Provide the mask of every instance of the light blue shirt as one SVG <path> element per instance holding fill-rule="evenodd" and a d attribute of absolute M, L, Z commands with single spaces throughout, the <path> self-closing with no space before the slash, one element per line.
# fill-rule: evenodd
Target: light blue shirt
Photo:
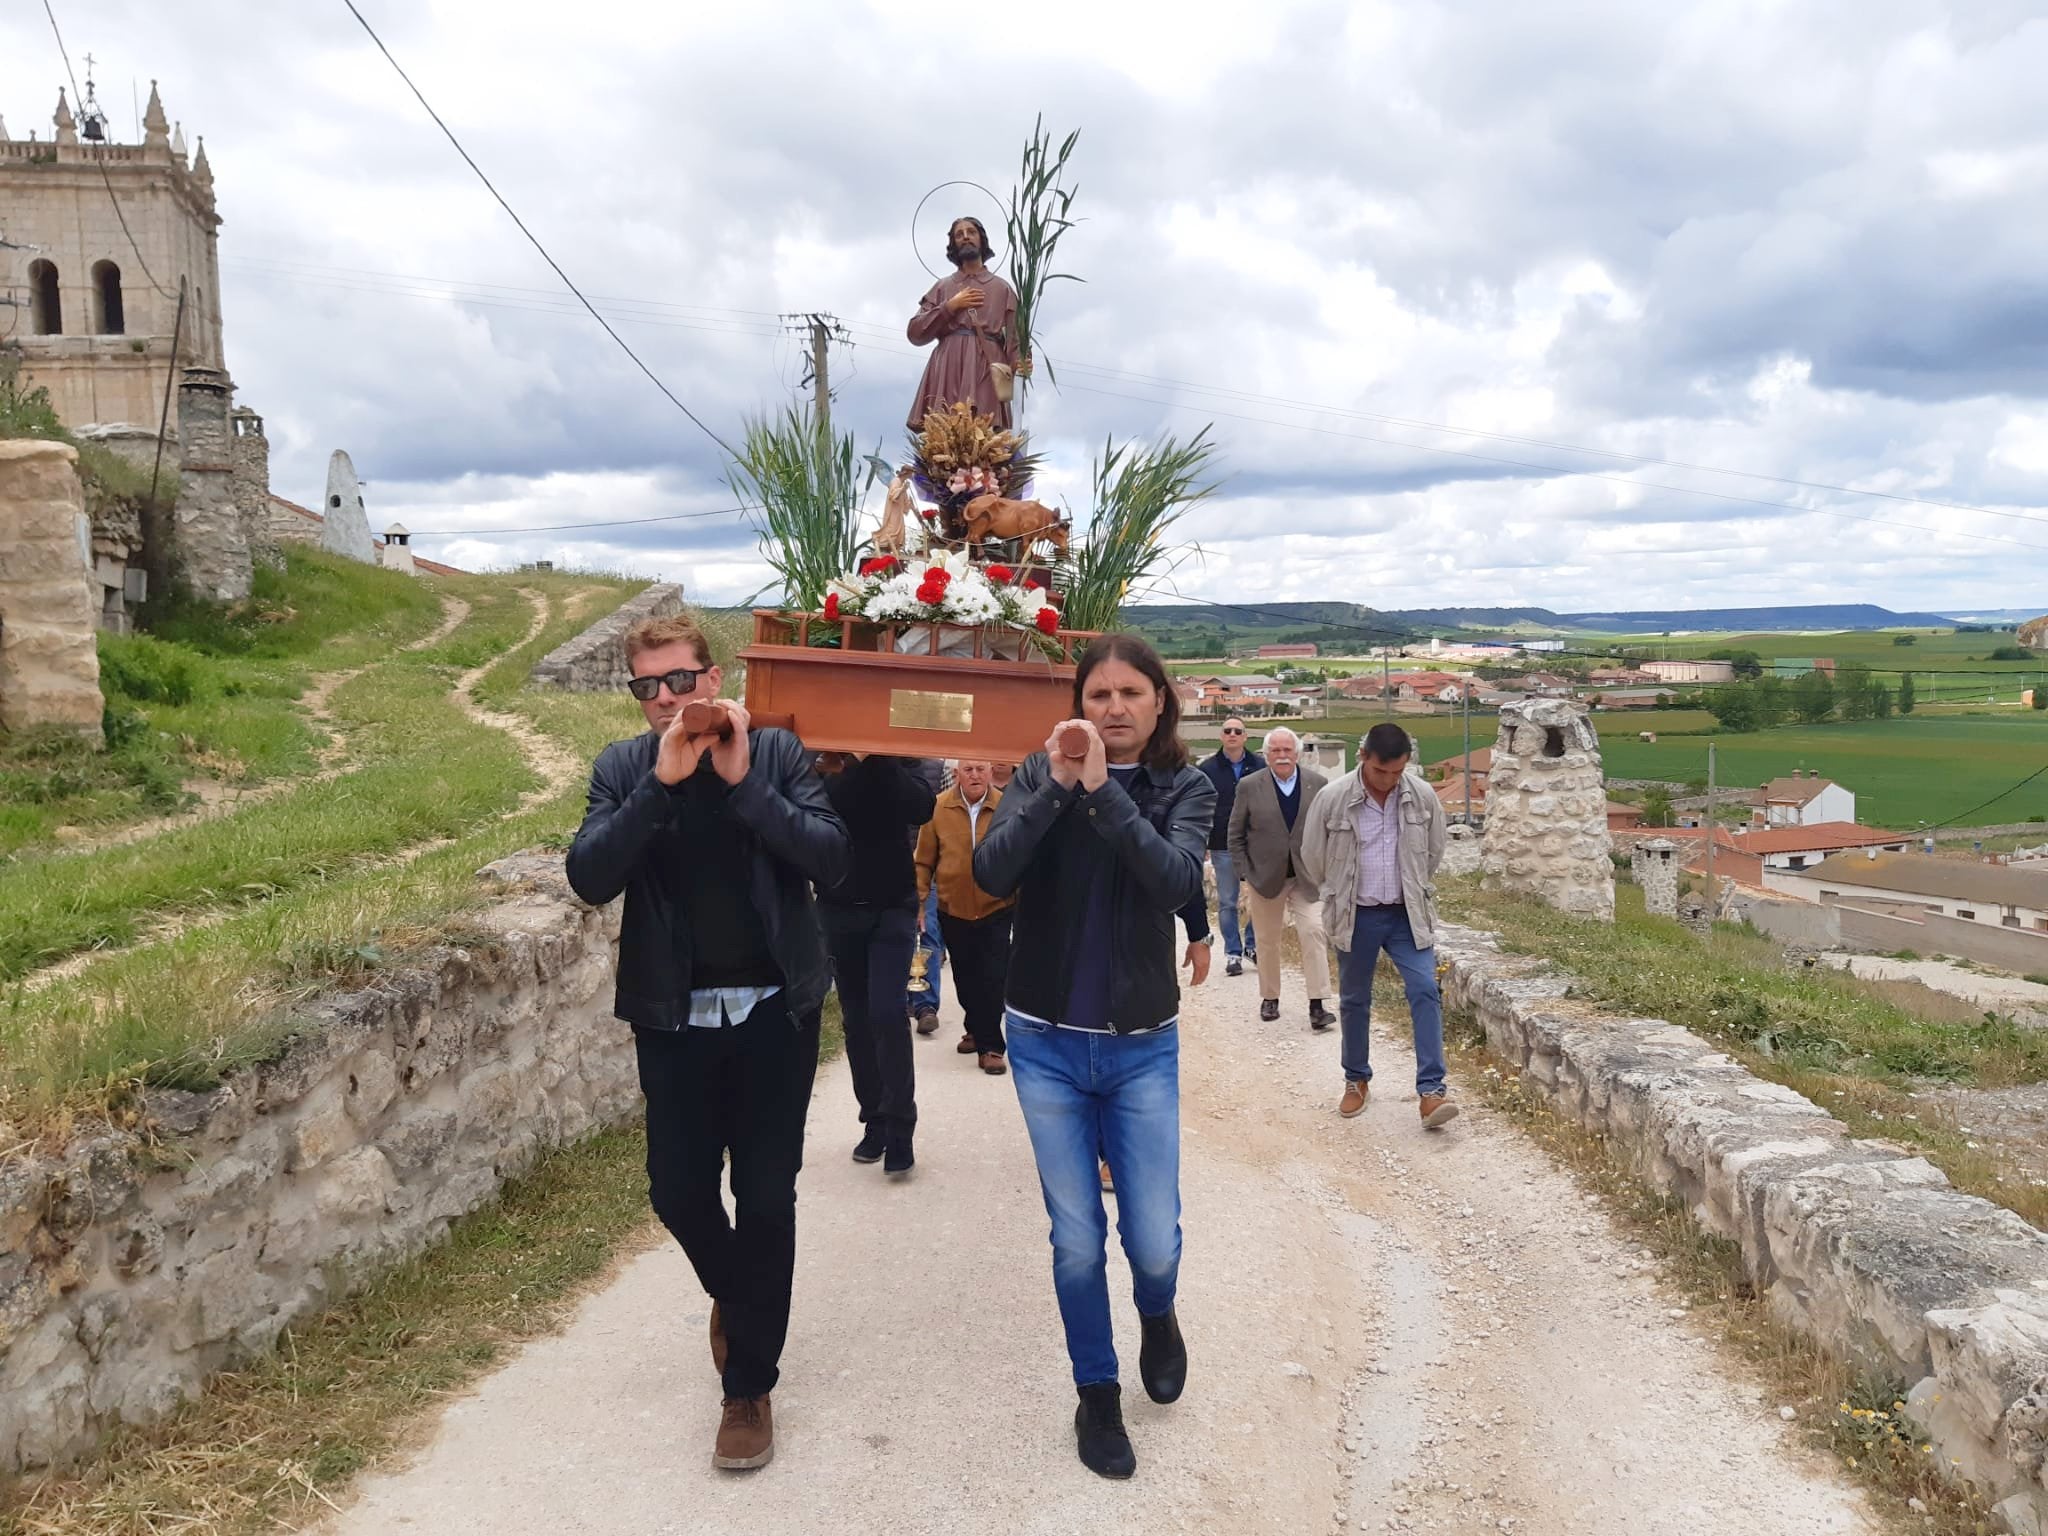
<path fill-rule="evenodd" d="M 691 992 L 687 1022 L 690 1027 L 713 1028 L 731 1027 L 744 1022 L 759 1004 L 780 992 L 782 986 L 777 985 L 696 989 Z"/>
<path fill-rule="evenodd" d="M 1276 774 L 1274 778 L 1274 782 L 1279 792 L 1291 796 L 1296 792 L 1298 785 L 1298 774 L 1282 779 Z"/>

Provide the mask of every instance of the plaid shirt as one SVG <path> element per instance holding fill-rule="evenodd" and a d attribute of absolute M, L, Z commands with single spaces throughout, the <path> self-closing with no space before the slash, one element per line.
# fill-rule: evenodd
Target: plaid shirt
<path fill-rule="evenodd" d="M 1389 905 L 1404 901 L 1399 862 L 1400 809 L 1401 795 L 1398 787 L 1381 803 L 1368 791 L 1362 797 L 1355 816 L 1359 859 L 1359 874 L 1356 901 L 1361 906 Z"/>

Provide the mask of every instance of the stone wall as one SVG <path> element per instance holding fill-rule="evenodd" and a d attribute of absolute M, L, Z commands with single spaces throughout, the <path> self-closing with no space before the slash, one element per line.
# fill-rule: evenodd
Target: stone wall
<path fill-rule="evenodd" d="M 1569 998 L 1570 978 L 1541 960 L 1504 954 L 1489 935 L 1445 924 L 1437 937 L 1449 1009 L 1478 1019 L 1494 1051 L 1515 1065 L 1561 1114 L 1598 1133 L 1649 1183 L 1683 1200 L 1701 1226 L 1739 1244 L 1749 1275 L 1778 1318 L 1838 1356 L 1907 1381 L 1909 1413 L 1933 1443 L 1938 1462 L 1987 1492 L 2013 1531 L 2039 1534 L 2048 1518 L 2048 1237 L 2010 1210 L 1954 1190 L 1940 1170 L 1888 1143 L 1856 1139 L 1824 1110 L 1788 1088 L 1759 1080 L 1707 1041 L 1664 1020 L 1616 1017 Z"/>
<path fill-rule="evenodd" d="M 1600 747 L 1585 705 L 1559 698 L 1503 703 L 1488 785 L 1483 863 L 1486 888 L 1529 893 L 1567 912 L 1612 920 L 1613 878 Z"/>
<path fill-rule="evenodd" d="M 216 1372 L 269 1348 L 285 1326 L 330 1302 L 377 1268 L 422 1249 L 547 1149 L 634 1113 L 639 1103 L 630 1030 L 610 1017 L 618 908 L 588 909 L 569 894 L 558 853 L 517 855 L 483 871 L 505 894 L 482 920 L 488 943 L 434 950 L 409 966 L 307 1004 L 303 1029 L 281 1057 L 208 1093 L 150 1092 L 141 1129 L 80 1134 L 61 1151 L 17 1150 L 0 1157 L 0 1475 L 82 1455 L 110 1425 L 156 1420 Z"/>
<path fill-rule="evenodd" d="M 96 601 L 89 563 L 91 534 L 76 466 L 77 452 L 67 444 L 34 439 L 0 440 L 0 617 L 0 730 L 15 731 L 48 726 L 72 731 L 97 743 L 101 738 L 102 700 L 95 636 Z"/>
<path fill-rule="evenodd" d="M 532 683 L 572 691 L 606 691 L 622 689 L 628 676 L 620 641 L 626 630 L 643 618 L 671 616 L 685 611 L 681 584 L 655 584 L 544 657 L 531 670 Z M 733 666 L 732 658 L 726 658 L 726 666 Z"/>

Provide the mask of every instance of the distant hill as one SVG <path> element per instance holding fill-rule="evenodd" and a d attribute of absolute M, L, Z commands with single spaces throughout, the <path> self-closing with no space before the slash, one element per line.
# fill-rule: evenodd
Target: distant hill
<path fill-rule="evenodd" d="M 1877 630 L 1881 629 L 1945 627 L 1956 621 L 1934 613 L 1899 613 L 1869 603 L 1695 610 L 1641 610 L 1595 613 L 1561 613 L 1541 608 L 1456 608 L 1389 611 L 1387 619 L 1422 627 L 1453 626 L 1470 629 L 1559 629 L 1627 633 L 1697 630 L 1737 632 Z"/>
<path fill-rule="evenodd" d="M 1122 623 L 1144 634 L 1167 657 L 1217 656 L 1261 644 L 1316 643 L 1327 651 L 1358 651 L 1382 644 L 1420 638 L 1423 632 L 1384 613 L 1358 604 L 1332 601 L 1296 602 L 1265 601 L 1240 604 L 1137 604 L 1121 610 Z"/>

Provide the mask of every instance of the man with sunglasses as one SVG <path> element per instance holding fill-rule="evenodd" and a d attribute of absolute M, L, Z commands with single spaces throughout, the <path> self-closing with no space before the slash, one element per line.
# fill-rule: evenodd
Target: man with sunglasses
<path fill-rule="evenodd" d="M 623 637 L 629 683 L 650 730 L 605 748 L 592 770 L 586 815 L 567 857 L 567 877 L 578 895 L 595 906 L 624 894 L 614 1012 L 634 1029 L 640 1078 L 647 1107 L 648 1171 L 652 1208 L 679 1242 L 711 1299 L 710 1350 L 725 1396 L 713 1465 L 733 1469 L 763 1466 L 774 1454 L 770 1401 L 788 1328 L 795 1249 L 795 1188 L 819 1046 L 820 1010 L 831 980 L 811 886 L 835 887 L 848 872 L 849 838 L 803 745 L 787 730 L 751 727 L 745 708 L 718 697 L 722 675 L 697 624 L 680 616 L 640 621 Z M 714 701 L 730 720 L 730 732 L 692 736 L 683 729 L 684 704 Z M 719 1184 L 729 1157 L 737 1226 L 727 1219 Z"/>
<path fill-rule="evenodd" d="M 1209 843 L 1209 858 L 1216 884 L 1220 926 L 1226 954 L 1226 975 L 1241 976 L 1246 952 L 1256 959 L 1256 942 L 1252 922 L 1245 921 L 1241 940 L 1238 918 L 1241 871 L 1237 869 L 1229 849 L 1228 833 L 1237 787 L 1245 775 L 1266 768 L 1266 761 L 1259 753 L 1248 750 L 1245 723 L 1234 716 L 1223 723 L 1221 749 L 1199 764 L 1200 771 L 1210 778 L 1217 790 L 1217 809 Z"/>

